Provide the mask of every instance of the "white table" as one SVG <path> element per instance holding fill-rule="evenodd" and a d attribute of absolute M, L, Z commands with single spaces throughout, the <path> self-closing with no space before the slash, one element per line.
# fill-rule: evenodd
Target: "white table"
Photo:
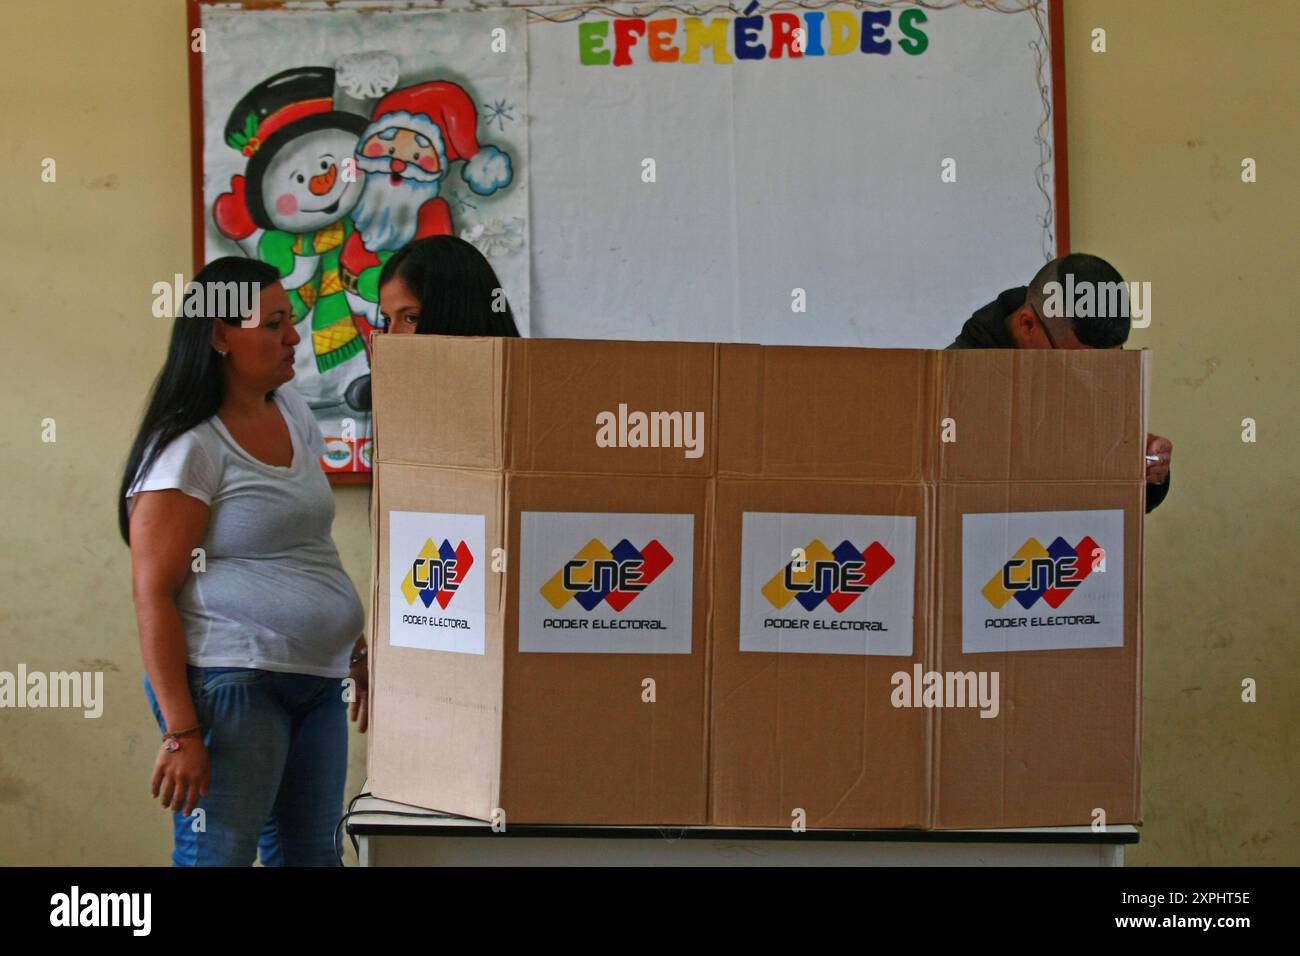
<path fill-rule="evenodd" d="M 757 828 L 534 825 L 509 825 L 498 834 L 484 821 L 451 816 L 372 797 L 358 798 L 343 827 L 357 841 L 361 866 L 907 866 L 1123 866 L 1125 845 L 1138 843 L 1138 830 L 1130 825 L 1111 826 L 1101 833 L 1086 826 L 952 831 L 823 829 L 796 834 L 788 828 Z"/>

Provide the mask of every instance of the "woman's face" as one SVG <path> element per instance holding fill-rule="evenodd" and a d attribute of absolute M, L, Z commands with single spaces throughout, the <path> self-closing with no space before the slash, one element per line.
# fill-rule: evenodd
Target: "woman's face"
<path fill-rule="evenodd" d="M 259 289 L 258 306 L 251 315 L 248 327 L 230 326 L 223 322 L 215 323 L 213 343 L 218 350 L 228 352 L 221 362 L 231 375 L 256 389 L 270 391 L 294 378 L 294 347 L 301 340 L 294 327 L 292 309 L 288 296 L 279 282 Z"/>
<path fill-rule="evenodd" d="M 379 300 L 380 310 L 386 321 L 386 325 L 388 333 L 415 333 L 418 320 L 419 301 L 407 283 L 399 277 L 394 277 L 381 287 Z"/>

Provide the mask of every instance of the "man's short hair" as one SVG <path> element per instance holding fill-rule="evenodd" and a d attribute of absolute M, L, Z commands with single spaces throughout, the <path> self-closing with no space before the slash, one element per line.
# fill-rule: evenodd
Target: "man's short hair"
<path fill-rule="evenodd" d="M 1044 265 L 1034 277 L 1027 290 L 1027 301 L 1045 321 L 1070 322 L 1073 333 L 1080 343 L 1090 348 L 1111 348 L 1125 344 L 1130 331 L 1131 323 L 1127 286 L 1119 272 L 1103 258 L 1083 253 L 1075 253 L 1052 260 Z M 1091 293 L 1091 307 L 1079 308 L 1085 300 L 1080 300 L 1086 287 Z M 1055 291 L 1054 303 L 1062 303 L 1065 310 L 1047 308 Z M 1048 288 L 1052 282 L 1060 285 L 1054 290 Z"/>

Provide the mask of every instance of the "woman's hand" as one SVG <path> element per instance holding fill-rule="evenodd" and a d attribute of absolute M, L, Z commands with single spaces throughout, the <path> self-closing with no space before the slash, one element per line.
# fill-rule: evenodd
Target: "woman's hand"
<path fill-rule="evenodd" d="M 152 796 L 161 798 L 162 806 L 187 816 L 192 814 L 201 796 L 208 795 L 210 782 L 210 756 L 200 736 L 195 735 L 180 738 L 181 750 L 168 751 L 165 745 L 161 748 L 155 764 L 152 780 Z"/>
<path fill-rule="evenodd" d="M 1147 438 L 1146 455 L 1157 460 L 1146 462 L 1146 481 L 1150 484 L 1161 484 L 1168 478 L 1172 453 L 1172 443 L 1169 439 L 1159 436 L 1148 434 Z"/>
<path fill-rule="evenodd" d="M 349 673 L 349 677 L 353 682 L 353 699 L 349 708 L 349 719 L 354 722 L 358 722 L 358 729 L 361 734 L 366 733 L 368 726 L 368 658 L 363 656 L 360 660 L 352 664 Z M 364 643 L 357 649 L 365 650 Z"/>

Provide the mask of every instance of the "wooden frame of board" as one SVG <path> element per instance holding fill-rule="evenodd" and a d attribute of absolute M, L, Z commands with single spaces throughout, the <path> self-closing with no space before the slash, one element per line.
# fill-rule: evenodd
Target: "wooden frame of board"
<path fill-rule="evenodd" d="M 1068 170 L 1068 144 L 1063 9 L 1063 0 L 1048 0 L 1050 57 L 1051 61 L 1052 91 L 1054 182 L 1056 218 L 1057 255 L 1062 256 L 1070 253 Z"/>

